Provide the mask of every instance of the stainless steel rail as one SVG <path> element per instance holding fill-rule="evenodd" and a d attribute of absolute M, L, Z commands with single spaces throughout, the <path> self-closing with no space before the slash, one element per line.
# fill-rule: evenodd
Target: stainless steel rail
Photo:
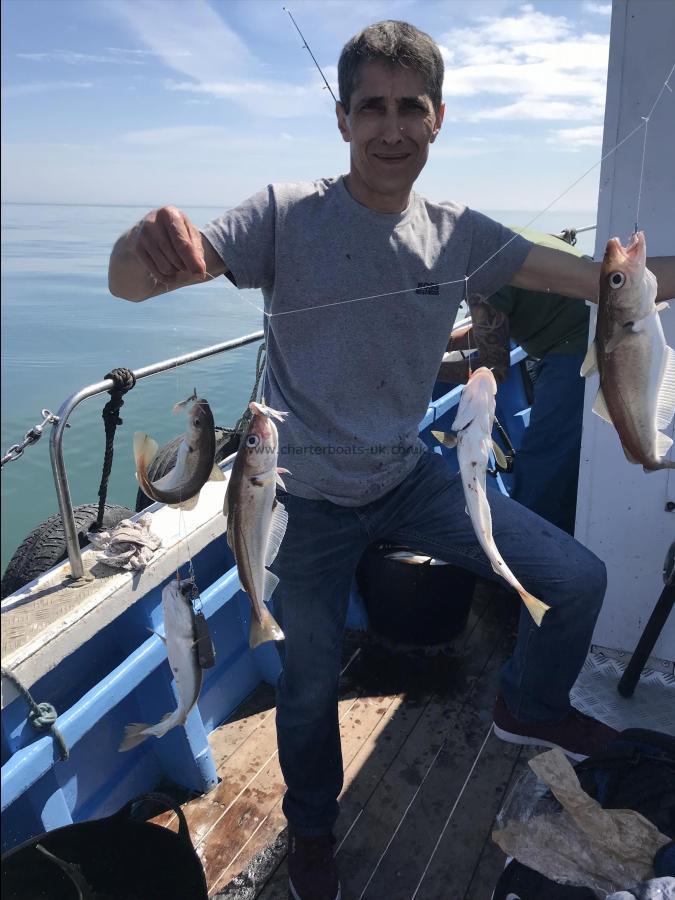
<path fill-rule="evenodd" d="M 75 521 L 63 453 L 63 435 L 70 415 L 79 404 L 86 399 L 111 390 L 115 386 L 112 379 L 107 379 L 82 389 L 69 397 L 58 410 L 58 423 L 54 426 L 50 435 L 50 455 L 58 502 L 64 528 L 72 579 L 81 579 L 84 575 L 84 570 Z M 185 355 L 153 364 L 134 371 L 137 380 L 165 371 L 177 368 L 199 360 L 247 345 L 263 339 L 265 332 L 260 331 L 222 343 L 210 346 Z"/>

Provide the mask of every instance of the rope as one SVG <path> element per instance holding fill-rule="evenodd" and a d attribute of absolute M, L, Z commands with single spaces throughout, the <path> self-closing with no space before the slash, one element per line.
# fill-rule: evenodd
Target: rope
<path fill-rule="evenodd" d="M 111 397 L 102 412 L 105 430 L 106 442 L 103 467 L 101 481 L 98 493 L 99 501 L 97 520 L 91 530 L 98 531 L 102 524 L 108 488 L 108 482 L 112 467 L 114 438 L 117 425 L 123 424 L 123 420 L 119 416 L 119 412 L 124 402 L 123 398 L 124 394 L 135 386 L 136 378 L 130 369 L 121 367 L 114 369 L 105 375 L 105 379 L 112 379 L 115 385 L 109 392 Z"/>
<path fill-rule="evenodd" d="M 30 709 L 28 720 L 38 732 L 50 730 L 60 749 L 63 760 L 69 759 L 69 751 L 64 739 L 56 724 L 58 714 L 54 706 L 47 702 L 37 703 L 32 696 L 15 675 L 3 666 L 1 670 L 2 677 L 8 679 L 25 699 Z"/>
<path fill-rule="evenodd" d="M 258 395 L 258 391 L 262 377 L 266 367 L 266 344 L 262 342 L 258 349 L 256 361 L 256 375 L 254 385 L 250 397 L 250 402 L 255 401 Z M 251 417 L 251 413 L 247 405 L 245 410 L 234 426 L 233 431 L 233 435 L 241 434 Z"/>

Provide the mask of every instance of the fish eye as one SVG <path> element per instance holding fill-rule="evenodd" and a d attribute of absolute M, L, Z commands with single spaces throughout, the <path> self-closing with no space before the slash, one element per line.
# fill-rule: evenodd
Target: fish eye
<path fill-rule="evenodd" d="M 626 278 L 623 272 L 618 271 L 610 274 L 609 279 L 609 283 L 611 287 L 617 289 L 623 287 L 626 281 Z"/>
<path fill-rule="evenodd" d="M 247 436 L 246 443 L 247 446 L 253 448 L 259 445 L 259 437 L 254 434 Z"/>
<path fill-rule="evenodd" d="M 202 423 L 198 416 L 193 419 L 193 424 L 195 428 L 200 428 Z"/>

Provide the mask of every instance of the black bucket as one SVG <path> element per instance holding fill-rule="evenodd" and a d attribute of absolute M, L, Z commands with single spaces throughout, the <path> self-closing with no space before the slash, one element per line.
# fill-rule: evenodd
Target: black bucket
<path fill-rule="evenodd" d="M 379 543 L 368 548 L 361 559 L 356 572 L 357 584 L 367 610 L 371 631 L 395 643 L 416 646 L 431 646 L 447 643 L 459 634 L 466 626 L 477 578 L 473 573 L 456 566 L 428 562 L 408 563 L 388 557 L 392 553 L 403 548 Z"/>
<path fill-rule="evenodd" d="M 183 812 L 162 794 L 150 794 L 130 803 L 113 816 L 63 827 L 33 838 L 3 855 L 1 884 L 3 900 L 137 900 L 208 900 L 204 871 L 193 847 Z M 178 833 L 145 820 L 157 812 L 157 804 L 174 809 L 179 819 Z"/>

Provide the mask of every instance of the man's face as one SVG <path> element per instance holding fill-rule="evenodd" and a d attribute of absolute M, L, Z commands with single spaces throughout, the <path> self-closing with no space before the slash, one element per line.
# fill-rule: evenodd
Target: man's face
<path fill-rule="evenodd" d="M 444 106 L 436 113 L 419 72 L 376 62 L 361 64 L 358 70 L 357 85 L 350 99 L 350 111 L 347 115 L 340 103 L 337 108 L 338 126 L 344 140 L 350 143 L 350 171 L 348 186 L 353 197 L 365 205 L 383 212 L 401 211 L 407 204 L 412 185 L 426 163 L 429 145 L 436 137 L 443 119 Z"/>

